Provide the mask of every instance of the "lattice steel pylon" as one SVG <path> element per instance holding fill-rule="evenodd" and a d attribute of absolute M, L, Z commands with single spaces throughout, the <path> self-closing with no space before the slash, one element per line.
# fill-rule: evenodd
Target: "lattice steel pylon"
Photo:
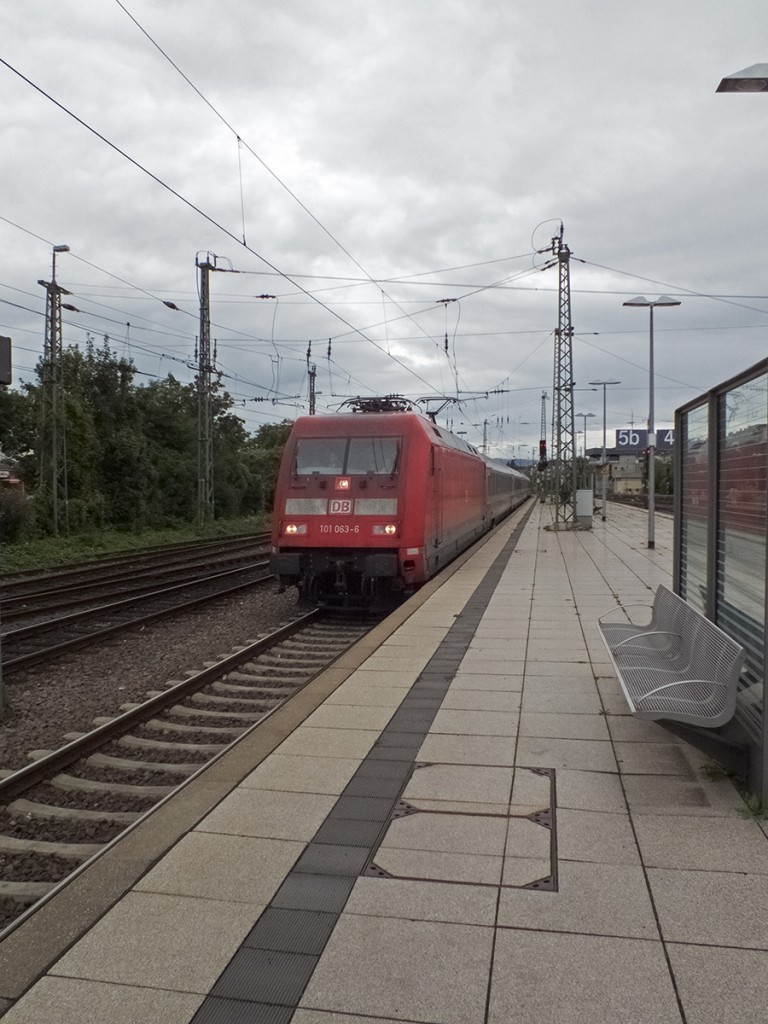
<path fill-rule="evenodd" d="M 39 284 L 45 288 L 47 292 L 44 348 L 41 370 L 41 408 L 39 464 L 39 486 L 42 506 L 50 508 L 52 531 L 57 537 L 63 520 L 65 533 L 69 533 L 68 494 L 66 447 L 66 423 L 64 401 L 62 323 L 62 309 L 61 296 L 71 293 L 56 283 L 56 253 L 69 251 L 69 246 L 53 246 L 52 281 L 38 280 Z"/>
<path fill-rule="evenodd" d="M 572 346 L 573 330 L 571 316 L 570 283 L 570 251 L 563 241 L 563 224 L 558 235 L 552 239 L 552 251 L 557 259 L 558 271 L 558 326 L 555 332 L 555 348 L 553 398 L 552 460 L 554 465 L 554 485 L 555 525 L 576 526 L 575 502 L 576 498 L 576 435 L 574 427 L 574 391 Z"/>
<path fill-rule="evenodd" d="M 216 257 L 209 253 L 204 262 L 195 261 L 200 273 L 200 325 L 197 374 L 196 381 L 198 396 L 198 486 L 197 499 L 198 521 L 201 526 L 211 523 L 214 517 L 213 431 L 212 398 L 212 375 L 214 368 L 211 358 L 210 329 L 210 306 L 209 275 L 211 270 L 216 268 L 215 263 Z"/>

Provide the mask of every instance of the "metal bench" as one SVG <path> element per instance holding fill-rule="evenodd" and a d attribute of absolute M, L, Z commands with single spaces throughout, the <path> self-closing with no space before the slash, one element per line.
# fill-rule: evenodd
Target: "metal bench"
<path fill-rule="evenodd" d="M 712 728 L 725 724 L 734 715 L 737 685 L 745 654 L 744 649 L 716 625 L 666 587 L 660 585 L 653 600 L 650 622 L 645 626 L 626 621 L 605 621 L 622 609 L 615 609 L 598 619 L 598 628 L 632 713 L 646 719 L 666 719 Z"/>

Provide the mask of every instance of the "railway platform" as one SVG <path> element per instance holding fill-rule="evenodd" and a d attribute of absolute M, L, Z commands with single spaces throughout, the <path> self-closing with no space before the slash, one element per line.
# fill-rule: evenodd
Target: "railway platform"
<path fill-rule="evenodd" d="M 658 516 L 655 551 L 646 549 L 646 513 L 616 506 L 588 532 L 550 532 L 551 508 L 537 503 L 518 512 L 328 670 L 67 886 L 46 911 L 12 933 L 0 947 L 2 1024 L 322 1024 L 628 1024 L 764 1024 L 768 1019 L 768 839 L 765 822 L 748 816 L 735 787 L 699 751 L 657 725 L 631 717 L 594 624 L 619 602 L 648 604 L 658 583 L 672 584 L 672 521 Z"/>

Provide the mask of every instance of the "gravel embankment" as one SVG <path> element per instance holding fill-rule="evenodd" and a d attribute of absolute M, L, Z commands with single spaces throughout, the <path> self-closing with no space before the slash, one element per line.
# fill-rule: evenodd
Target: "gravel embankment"
<path fill-rule="evenodd" d="M 295 588 L 278 595 L 276 583 L 269 588 L 217 601 L 203 609 L 126 632 L 107 642 L 61 658 L 51 664 L 8 675 L 4 682 L 7 700 L 10 704 L 0 720 L 0 769 L 19 769 L 28 763 L 30 750 L 56 748 L 64 744 L 64 733 L 91 730 L 94 717 L 116 715 L 122 703 L 144 700 L 147 690 L 161 689 L 166 680 L 184 678 L 188 670 L 201 671 L 204 662 L 229 654 L 234 648 L 297 617 Z"/>

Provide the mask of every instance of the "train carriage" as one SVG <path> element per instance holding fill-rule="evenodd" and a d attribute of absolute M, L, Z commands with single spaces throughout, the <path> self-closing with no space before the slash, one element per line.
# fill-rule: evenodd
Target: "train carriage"
<path fill-rule="evenodd" d="M 296 585 L 303 601 L 347 608 L 377 608 L 390 606 L 415 589 L 529 496 L 529 478 L 511 468 L 482 456 L 478 451 L 399 399 L 358 400 L 352 411 L 329 416 L 302 417 L 297 420 L 285 448 L 277 482 L 273 528 L 271 566 L 283 585 Z"/>

